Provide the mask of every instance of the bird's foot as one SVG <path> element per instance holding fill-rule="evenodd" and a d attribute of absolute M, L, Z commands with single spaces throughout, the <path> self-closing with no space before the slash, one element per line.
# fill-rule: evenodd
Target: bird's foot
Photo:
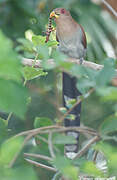
<path fill-rule="evenodd" d="M 80 58 L 80 64 L 81 66 L 83 62 L 83 58 Z"/>

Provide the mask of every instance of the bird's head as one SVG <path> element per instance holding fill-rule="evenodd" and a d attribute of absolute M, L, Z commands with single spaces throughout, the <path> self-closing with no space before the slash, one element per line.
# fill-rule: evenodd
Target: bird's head
<path fill-rule="evenodd" d="M 69 11 L 68 11 L 64 8 L 57 8 L 53 10 L 50 14 L 50 18 L 54 18 L 57 19 L 61 17 L 71 16 L 70 15 Z"/>

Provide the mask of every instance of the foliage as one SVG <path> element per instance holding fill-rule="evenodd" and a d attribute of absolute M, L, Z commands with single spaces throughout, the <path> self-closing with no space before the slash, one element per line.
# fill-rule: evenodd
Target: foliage
<path fill-rule="evenodd" d="M 44 179 L 56 179 L 63 175 L 66 178 L 76 180 L 81 174 L 96 177 L 106 177 L 117 176 L 117 167 L 116 169 L 117 160 L 116 149 L 117 137 L 116 133 L 117 129 L 117 88 L 113 87 L 112 80 L 116 74 L 115 49 L 113 43 L 113 38 L 115 40 L 117 24 L 113 18 L 108 13 L 103 11 L 98 5 L 93 4 L 90 0 L 81 1 L 72 0 L 74 1 L 56 1 L 48 0 L 43 1 L 35 0 L 27 1 L 6 0 L 0 2 L 0 10 L 1 20 L 0 25 L 1 29 L 0 34 L 0 118 L 0 170 L 1 180 L 10 180 L 27 179 L 31 180 Z M 52 133 L 52 140 L 49 133 L 51 132 L 36 134 L 35 139 L 31 138 L 28 140 L 23 136 L 14 136 L 19 132 L 30 129 L 37 130 L 45 128 L 43 132 L 47 130 L 46 127 L 51 127 L 58 123 L 61 123 L 61 118 L 67 111 L 64 107 L 58 108 L 58 104 L 61 104 L 61 96 L 57 93 L 61 94 L 61 81 L 60 74 L 63 69 L 73 75 L 78 79 L 77 87 L 82 92 L 83 110 L 81 121 L 90 127 L 96 128 L 101 137 L 101 141 L 91 146 L 90 150 L 86 152 L 83 156 L 74 160 L 70 160 L 64 157 L 64 144 L 71 142 L 75 143 L 75 139 L 71 136 L 70 137 L 56 132 Z M 45 44 L 45 36 L 41 34 L 45 29 L 48 19 L 48 15 L 51 9 L 60 6 L 66 7 L 71 10 L 73 17 L 81 23 L 85 27 L 88 43 L 87 59 L 103 64 L 104 69 L 97 71 L 81 66 L 76 65 L 65 61 L 66 56 L 56 51 L 57 44 L 54 31 L 51 35 L 49 42 Z M 42 154 L 48 156 L 52 153 L 48 147 L 50 140 L 53 146 L 54 157 L 47 161 L 38 159 L 40 163 L 56 168 L 58 172 L 49 172 L 40 168 L 34 168 L 28 163 L 24 159 L 23 153 L 26 152 L 38 154 Z M 21 61 L 21 57 L 33 58 L 34 60 L 32 67 L 22 66 Z M 92 160 L 95 152 L 102 153 L 104 157 L 96 162 Z M 36 69 L 34 65 L 37 59 L 42 60 L 42 67 Z M 87 143 L 87 137 L 81 135 L 81 147 Z M 101 165 L 104 159 L 106 162 L 106 173 L 103 172 Z M 68 102 L 70 109 L 77 103 L 74 99 Z M 56 65 L 48 64 L 47 60 L 53 58 Z M 93 89 L 94 93 L 90 95 L 89 91 Z M 66 116 L 73 120 L 73 116 Z M 91 158 L 88 156 L 92 151 Z M 97 164 L 101 166 L 97 169 Z M 32 160 L 38 160 L 33 157 Z"/>

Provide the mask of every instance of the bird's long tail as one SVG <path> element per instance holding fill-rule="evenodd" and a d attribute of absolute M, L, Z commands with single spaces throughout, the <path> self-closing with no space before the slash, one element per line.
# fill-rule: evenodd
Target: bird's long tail
<path fill-rule="evenodd" d="M 82 94 L 77 90 L 76 85 L 76 79 L 75 77 L 71 77 L 69 74 L 65 73 L 63 73 L 63 102 L 64 106 L 68 111 L 69 109 L 69 104 L 70 100 L 74 99 L 78 100 L 78 97 Z M 80 121 L 81 107 L 81 103 L 79 104 L 74 108 L 73 109 L 70 113 L 71 114 L 75 115 L 75 119 L 73 120 L 68 119 L 64 119 L 64 123 L 65 127 L 78 126 L 80 126 Z M 67 154 L 71 154 L 69 153 L 73 154 L 77 153 L 78 149 L 79 133 L 74 131 L 69 131 L 68 130 L 67 135 L 74 136 L 76 140 L 77 143 L 75 144 L 66 144 L 65 147 L 65 153 Z"/>

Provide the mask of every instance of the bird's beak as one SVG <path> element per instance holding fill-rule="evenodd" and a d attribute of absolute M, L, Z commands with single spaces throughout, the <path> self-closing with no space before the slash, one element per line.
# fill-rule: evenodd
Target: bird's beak
<path fill-rule="evenodd" d="M 60 16 L 58 15 L 53 11 L 50 13 L 50 18 L 54 18 L 52 17 L 58 18 Z"/>

